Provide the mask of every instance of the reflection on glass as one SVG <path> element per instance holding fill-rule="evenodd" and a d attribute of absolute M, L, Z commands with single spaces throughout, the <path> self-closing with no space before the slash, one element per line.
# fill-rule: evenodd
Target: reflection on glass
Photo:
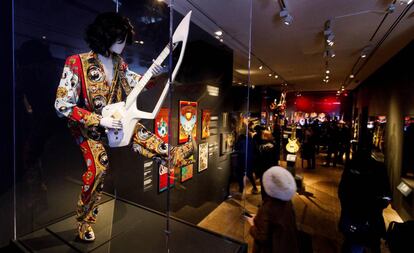
<path fill-rule="evenodd" d="M 384 161 L 385 143 L 386 120 L 386 116 L 370 116 L 368 121 L 367 123 L 368 135 L 370 136 L 371 140 L 371 149 L 374 156 L 380 161 Z"/>
<path fill-rule="evenodd" d="M 410 116 L 406 116 L 404 119 L 403 143 L 402 172 L 402 176 L 405 177 L 414 178 L 414 158 L 413 154 L 414 150 L 414 117 Z"/>

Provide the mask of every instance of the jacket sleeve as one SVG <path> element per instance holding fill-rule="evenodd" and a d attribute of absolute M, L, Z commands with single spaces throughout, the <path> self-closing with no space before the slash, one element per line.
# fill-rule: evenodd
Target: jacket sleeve
<path fill-rule="evenodd" d="M 129 70 L 129 68 L 126 68 L 125 75 L 125 76 L 130 87 L 132 88 L 136 86 L 141 78 L 141 76 L 133 71 Z"/>
<path fill-rule="evenodd" d="M 75 55 L 67 58 L 65 64 L 60 82 L 56 93 L 55 108 L 59 117 L 66 117 L 72 120 L 80 123 L 86 127 L 98 126 L 101 118 L 101 116 L 93 112 L 83 109 L 78 106 L 79 99 L 81 92 L 81 79 L 83 75 L 79 55 Z"/>
<path fill-rule="evenodd" d="M 255 225 L 250 228 L 250 233 L 255 240 L 259 242 L 263 242 L 268 240 L 270 236 L 270 232 L 269 229 L 270 223 L 268 215 L 266 214 L 262 208 L 260 208 L 254 220 L 254 224 Z"/>
<path fill-rule="evenodd" d="M 142 76 L 129 69 L 127 64 L 124 62 L 121 63 L 121 68 L 124 69 L 125 73 L 125 77 L 130 88 L 133 88 L 138 85 L 139 82 L 142 77 Z M 143 89 L 143 91 L 150 89 L 156 85 L 156 81 L 158 77 L 158 74 L 157 76 L 153 76 L 147 83 Z M 130 93 L 128 92 L 127 92 L 128 94 Z"/>

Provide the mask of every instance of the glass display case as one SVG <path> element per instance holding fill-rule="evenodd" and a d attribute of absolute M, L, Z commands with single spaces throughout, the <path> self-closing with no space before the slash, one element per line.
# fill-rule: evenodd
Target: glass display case
<path fill-rule="evenodd" d="M 241 3 L 246 15 L 233 18 L 243 27 L 239 38 L 226 37 L 217 25 L 215 18 L 204 13 L 205 8 L 220 9 L 221 1 L 214 1 L 206 5 L 198 1 L 134 1 L 124 0 L 86 1 L 39 1 L 14 0 L 14 15 L 15 131 L 14 238 L 16 244 L 30 252 L 247 252 L 246 236 L 249 232 L 241 215 L 257 204 L 245 203 L 245 188 L 233 189 L 246 173 L 246 167 L 231 161 L 244 160 L 242 153 L 234 160 L 237 139 L 244 138 L 248 144 L 251 140 L 246 134 L 251 117 L 249 104 L 251 91 L 250 64 L 251 47 L 245 49 L 245 57 L 234 57 L 232 43 L 225 44 L 222 40 L 233 39 L 233 45 L 251 45 L 251 1 Z M 233 202 L 237 207 L 228 220 L 229 224 L 214 225 L 214 218 L 220 215 L 220 205 L 233 194 L 233 190 L 240 193 L 241 197 Z M 242 75 L 233 73 L 233 68 L 245 70 Z M 231 225 L 236 232 L 223 231 Z"/>
<path fill-rule="evenodd" d="M 371 149 L 373 154 L 378 161 L 380 161 L 384 162 L 385 140 L 386 122 L 386 116 L 371 116 L 368 118 L 367 129 L 368 135 L 371 140 L 370 145 L 371 143 Z"/>

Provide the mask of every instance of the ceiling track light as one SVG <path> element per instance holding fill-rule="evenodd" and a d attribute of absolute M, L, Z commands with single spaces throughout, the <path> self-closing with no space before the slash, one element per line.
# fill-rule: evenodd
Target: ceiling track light
<path fill-rule="evenodd" d="M 327 42 L 329 46 L 333 46 L 334 42 L 335 35 L 334 35 L 332 31 L 331 33 L 325 36 L 326 40 L 326 42 Z"/>
<path fill-rule="evenodd" d="M 215 35 L 220 36 L 224 35 L 222 34 L 224 33 L 220 30 L 219 30 L 215 32 Z"/>
<path fill-rule="evenodd" d="M 334 58 L 336 56 L 335 52 L 331 49 L 327 49 L 324 53 L 324 57 Z"/>
<path fill-rule="evenodd" d="M 412 0 L 398 0 L 397 2 L 401 5 L 405 4 L 408 5 L 412 3 L 414 1 Z"/>
<path fill-rule="evenodd" d="M 361 52 L 361 58 L 366 58 L 369 54 L 371 52 L 372 48 L 369 44 L 368 46 L 364 47 Z"/>
<path fill-rule="evenodd" d="M 291 25 L 292 21 L 293 23 L 293 18 L 290 14 L 286 8 L 283 8 L 280 12 L 279 14 L 282 19 L 283 23 L 286 25 Z"/>
<path fill-rule="evenodd" d="M 389 15 L 390 14 L 394 12 L 396 8 L 395 4 L 394 3 L 390 3 L 387 8 L 386 11 Z"/>

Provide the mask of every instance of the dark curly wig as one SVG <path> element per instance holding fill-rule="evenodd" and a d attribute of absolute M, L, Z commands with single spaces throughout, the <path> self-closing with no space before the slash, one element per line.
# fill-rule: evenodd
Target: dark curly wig
<path fill-rule="evenodd" d="M 85 40 L 93 52 L 106 56 L 109 55 L 109 49 L 111 45 L 120 40 L 124 40 L 126 37 L 126 44 L 130 45 L 132 43 L 134 34 L 133 27 L 128 18 L 124 17 L 117 13 L 114 12 L 100 13 L 95 19 L 86 29 Z"/>

